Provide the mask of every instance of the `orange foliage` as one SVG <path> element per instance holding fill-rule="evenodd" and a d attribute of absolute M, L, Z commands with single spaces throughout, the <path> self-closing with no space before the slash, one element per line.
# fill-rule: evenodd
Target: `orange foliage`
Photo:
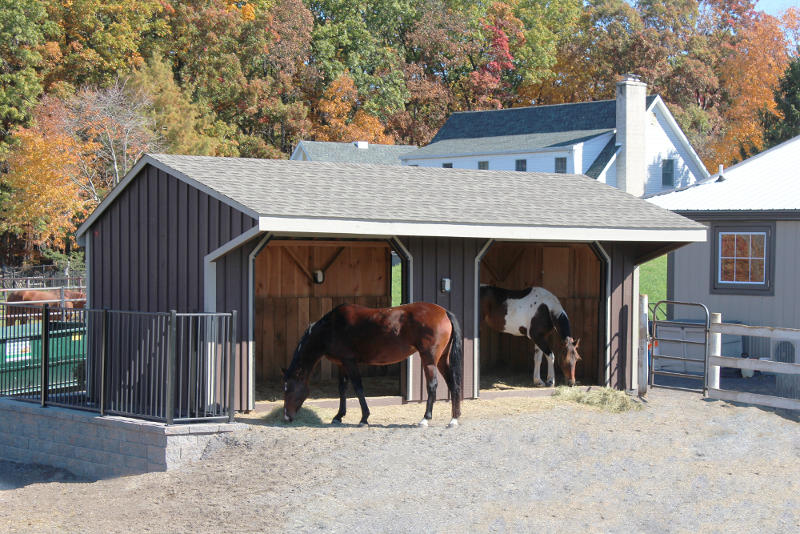
<path fill-rule="evenodd" d="M 56 132 L 45 132 L 35 129 L 20 128 L 13 133 L 17 143 L 8 160 L 9 172 L 2 180 L 10 192 L 2 207 L 2 229 L 24 237 L 29 245 L 63 248 L 65 237 L 75 231 L 75 216 L 82 210 L 85 200 L 78 186 L 80 146 L 71 136 Z"/>
<path fill-rule="evenodd" d="M 720 71 L 721 86 L 725 88 L 730 104 L 723 113 L 727 126 L 722 136 L 708 144 L 714 161 L 704 161 L 708 169 L 714 169 L 721 163 L 726 165 L 742 159 L 741 149 L 754 153 L 763 150 L 763 131 L 760 119 L 762 111 L 775 111 L 774 92 L 791 59 L 786 47 L 786 32 L 797 32 L 797 19 L 790 12 L 781 20 L 768 15 L 763 15 L 740 32 L 735 48 L 722 65 Z"/>
<path fill-rule="evenodd" d="M 318 108 L 319 116 L 314 129 L 315 139 L 322 141 L 353 142 L 358 140 L 384 144 L 393 144 L 393 138 L 386 134 L 384 126 L 378 118 L 361 109 L 361 102 L 355 85 L 349 74 L 345 72 L 330 84 L 320 100 Z"/>

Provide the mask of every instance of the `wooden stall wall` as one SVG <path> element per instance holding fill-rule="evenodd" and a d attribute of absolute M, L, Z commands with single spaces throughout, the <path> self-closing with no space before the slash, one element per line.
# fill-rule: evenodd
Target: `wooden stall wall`
<path fill-rule="evenodd" d="M 278 379 L 281 375 L 281 368 L 289 365 L 296 345 L 310 322 L 314 322 L 339 304 L 354 303 L 372 307 L 387 307 L 391 304 L 390 248 L 388 243 L 379 241 L 317 241 L 273 240 L 255 258 L 255 367 L 257 380 Z M 335 379 L 337 375 L 326 358 L 318 368 L 318 378 L 325 380 Z M 382 374 L 399 372 L 399 365 L 390 368 L 364 369 L 365 373 Z M 324 281 L 320 285 L 312 280 L 317 269 L 324 273 Z"/>
<path fill-rule="evenodd" d="M 499 242 L 493 244 L 481 262 L 480 282 L 509 289 L 521 289 L 533 286 L 544 287 L 557 296 L 570 319 L 573 337 L 580 338 L 579 351 L 582 357 L 576 369 L 576 379 L 583 384 L 599 384 L 598 367 L 602 358 L 599 331 L 600 312 L 603 292 L 602 263 L 588 244 L 566 244 Z M 533 342 L 525 338 L 498 333 L 481 325 L 480 332 L 481 374 L 487 378 L 497 375 L 501 378 L 504 373 L 524 373 L 528 375 L 532 386 L 533 358 Z M 552 331 L 550 338 L 558 361 L 563 352 L 558 336 Z M 546 380 L 547 372 L 546 359 L 542 360 L 541 377 Z"/>

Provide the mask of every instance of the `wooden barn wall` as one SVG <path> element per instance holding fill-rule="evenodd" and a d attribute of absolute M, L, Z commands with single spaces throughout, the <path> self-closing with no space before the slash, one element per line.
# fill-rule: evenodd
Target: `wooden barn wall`
<path fill-rule="evenodd" d="M 618 389 L 627 389 L 631 387 L 632 381 L 632 365 L 631 352 L 633 345 L 634 299 L 639 299 L 634 290 L 634 279 L 635 259 L 639 253 L 638 249 L 632 244 L 609 243 L 601 243 L 604 249 L 611 259 L 611 285 L 610 324 L 611 336 L 609 340 L 610 356 L 608 367 L 610 379 L 609 386 Z"/>
<path fill-rule="evenodd" d="M 288 367 L 297 343 L 310 322 L 316 321 L 336 306 L 345 303 L 354 303 L 372 307 L 387 307 L 391 305 L 390 249 L 387 242 L 344 241 L 319 243 L 273 240 L 255 258 L 255 371 L 257 380 L 274 379 L 281 377 L 281 367 Z M 327 359 L 323 359 L 316 371 L 315 379 L 328 380 L 336 379 L 337 374 Z M 361 368 L 365 375 L 399 373 L 399 366 Z M 314 284 L 308 275 L 317 269 L 325 271 L 323 284 Z"/>
<path fill-rule="evenodd" d="M 413 300 L 433 302 L 442 306 L 454 313 L 460 322 L 464 337 L 464 363 L 463 392 L 465 398 L 473 397 L 472 385 L 474 377 L 473 360 L 473 349 L 477 334 L 474 329 L 475 299 L 475 284 L 474 259 L 486 240 L 416 237 L 408 237 L 401 240 L 413 257 Z M 412 400 L 423 400 L 427 398 L 426 386 L 419 356 L 414 356 L 413 364 Z M 437 399 L 446 399 L 449 395 L 443 378 L 439 375 L 437 394 Z M 451 278 L 451 291 L 447 293 L 440 292 L 440 282 L 442 278 Z"/>
<path fill-rule="evenodd" d="M 98 219 L 86 235 L 91 244 L 89 290 L 93 308 L 158 312 L 174 309 L 180 312 L 202 312 L 204 304 L 204 284 L 203 259 L 205 255 L 256 225 L 257 221 L 166 173 L 151 166 L 146 166 Z M 218 311 L 238 310 L 240 317 L 238 328 L 239 338 L 246 341 L 247 298 L 247 276 L 246 253 L 242 249 L 217 263 L 228 267 L 218 268 Z M 247 362 L 243 358 L 238 369 L 247 370 Z"/>
<path fill-rule="evenodd" d="M 509 289 L 522 289 L 533 286 L 543 287 L 556 295 L 570 319 L 573 338 L 580 338 L 579 351 L 582 357 L 576 369 L 576 379 L 583 384 L 597 384 L 599 362 L 604 357 L 599 336 L 600 314 L 604 285 L 602 262 L 588 244 L 496 242 L 481 260 L 480 282 Z M 532 381 L 534 344 L 529 339 L 496 332 L 482 325 L 480 331 L 480 372 L 500 376 L 512 372 L 526 372 Z M 558 363 L 564 352 L 558 335 L 552 331 L 548 338 L 557 359 L 556 367 L 559 372 Z M 543 357 L 540 374 L 544 381 L 547 375 L 547 362 Z"/>

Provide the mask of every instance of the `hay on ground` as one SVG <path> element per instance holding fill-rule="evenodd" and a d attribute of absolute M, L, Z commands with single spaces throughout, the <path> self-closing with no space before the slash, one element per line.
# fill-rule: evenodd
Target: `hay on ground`
<path fill-rule="evenodd" d="M 592 406 L 607 411 L 615 413 L 641 409 L 642 405 L 634 400 L 623 391 L 618 390 L 606 387 L 591 387 L 587 390 L 575 387 L 560 386 L 555 389 L 553 396 L 554 398 Z"/>

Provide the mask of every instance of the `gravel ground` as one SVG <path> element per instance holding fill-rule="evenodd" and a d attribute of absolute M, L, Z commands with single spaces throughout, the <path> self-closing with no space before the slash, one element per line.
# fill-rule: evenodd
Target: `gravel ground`
<path fill-rule="evenodd" d="M 433 426 L 425 429 L 410 426 L 421 417 L 423 406 L 375 407 L 369 428 L 325 425 L 334 411 L 316 410 L 322 421 L 290 426 L 267 424 L 264 419 L 242 419 L 252 423 L 225 440 L 211 444 L 203 461 L 177 471 L 89 482 L 69 479 L 68 475 L 49 473 L 61 479 L 46 482 L 47 471 L 16 479 L 17 488 L 0 491 L 0 530 L 12 532 L 241 532 L 470 532 L 586 531 L 591 532 L 791 532 L 800 530 L 800 429 L 795 417 L 757 408 L 705 400 L 693 393 L 660 390 L 652 391 L 642 410 L 615 414 L 547 397 L 467 401 L 460 428 L 446 430 L 450 406 L 437 402 Z M 349 412 L 345 422 L 358 422 L 358 413 Z M 12 469 L 13 464 L 0 464 L 0 470 Z M 22 476 L 27 468 L 15 467 Z"/>

